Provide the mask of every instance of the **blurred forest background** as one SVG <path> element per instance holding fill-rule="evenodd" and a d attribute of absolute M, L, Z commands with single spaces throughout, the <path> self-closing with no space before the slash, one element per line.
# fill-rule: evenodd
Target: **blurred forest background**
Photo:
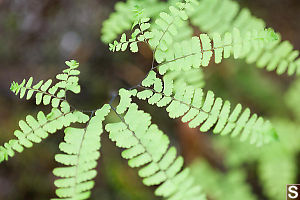
<path fill-rule="evenodd" d="M 108 46 L 100 41 L 100 32 L 102 23 L 114 9 L 115 0 L 91 0 L 87 1 L 73 0 L 0 0 L 0 144 L 13 137 L 13 132 L 17 127 L 18 120 L 22 119 L 28 114 L 35 114 L 39 109 L 48 110 L 43 107 L 36 107 L 33 101 L 27 102 L 20 100 L 9 90 L 10 84 L 13 80 L 18 81 L 33 76 L 35 80 L 52 78 L 63 69 L 65 60 L 74 59 L 79 60 L 81 73 L 80 80 L 82 91 L 80 95 L 70 95 L 70 101 L 79 108 L 90 109 L 95 109 L 110 99 L 111 93 L 116 91 L 121 87 L 126 87 L 137 84 L 144 76 L 152 61 L 152 52 L 144 46 L 140 54 L 122 53 L 112 53 L 108 51 Z M 283 75 L 279 76 L 246 64 L 242 61 L 233 61 L 229 59 L 219 65 L 212 64 L 204 70 L 205 88 L 214 90 L 216 95 L 230 100 L 235 104 L 239 102 L 250 107 L 254 111 L 267 117 L 280 116 L 290 116 L 284 103 L 283 95 L 287 90 L 294 78 Z M 64 134 L 53 134 L 44 142 L 1 164 L 0 169 L 0 200 L 41 200 L 55 197 L 52 170 L 58 165 L 54 160 L 54 156 L 58 151 L 58 145 Z M 91 199 L 120 200 L 150 200 L 155 199 L 150 189 L 143 186 L 135 170 L 130 169 L 125 161 L 121 159 L 120 152 L 108 139 L 104 133 L 102 152 L 96 184 Z M 178 121 L 171 121 L 164 111 L 144 104 L 143 108 L 152 114 L 155 123 L 170 136 L 172 143 L 176 145 L 188 164 L 201 157 L 215 169 L 224 174 L 228 172 L 224 153 L 234 147 L 222 137 L 201 134 L 198 130 L 190 129 Z M 288 40 L 294 45 L 295 49 L 300 49 L 300 0 L 239 0 L 241 6 L 249 8 L 253 14 L 265 20 L 268 26 L 272 27 L 282 35 L 283 39 Z M 256 164 L 239 165 L 245 172 L 245 178 L 256 199 L 269 199 L 262 188 L 263 183 L 258 181 Z M 230 166 L 235 165 L 246 157 L 250 158 L 249 152 L 254 153 L 243 144 L 240 148 L 244 153 L 231 158 Z M 201 182 L 212 189 L 217 185 L 200 174 Z M 299 183 L 300 154 L 296 155 L 296 171 Z M 222 179 L 224 186 L 230 191 L 225 180 Z M 293 129 L 300 134 L 299 129 Z M 211 199 L 217 199 L 211 195 Z"/>

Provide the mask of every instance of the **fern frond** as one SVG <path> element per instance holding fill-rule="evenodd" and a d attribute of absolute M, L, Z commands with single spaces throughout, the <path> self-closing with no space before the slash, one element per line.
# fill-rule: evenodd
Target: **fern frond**
<path fill-rule="evenodd" d="M 134 53 L 138 52 L 138 45 L 136 45 L 140 42 L 145 42 L 149 40 L 149 39 L 153 37 L 152 33 L 149 31 L 148 30 L 150 27 L 150 22 L 149 24 L 150 18 L 141 18 L 138 22 L 138 26 L 133 32 L 131 35 L 131 38 L 127 40 L 126 35 L 127 34 L 123 33 L 119 42 L 117 41 L 112 42 L 114 43 L 109 44 L 109 49 L 114 52 L 117 51 L 125 51 L 129 45 L 130 48 L 130 51 Z"/>
<path fill-rule="evenodd" d="M 116 39 L 118 35 L 119 35 L 128 30 L 135 24 L 136 18 L 136 14 L 135 9 L 136 7 L 143 8 L 152 8 L 150 9 L 144 9 L 144 11 L 143 16 L 147 16 L 151 18 L 156 17 L 161 11 L 166 9 L 168 4 L 164 2 L 161 2 L 157 0 L 142 0 L 144 1 L 136 0 L 129 0 L 126 2 L 120 2 L 116 3 L 115 8 L 115 12 L 114 12 L 110 15 L 108 19 L 103 22 L 102 32 L 101 36 L 101 40 L 106 43 L 109 43 Z"/>
<path fill-rule="evenodd" d="M 257 18 L 251 15 L 249 9 L 245 8 L 240 10 L 240 6 L 235 1 L 229 0 L 200 0 L 199 6 L 192 10 L 188 10 L 188 13 L 191 19 L 191 23 L 199 27 L 203 31 L 211 35 L 215 33 L 223 34 L 231 30 L 235 27 L 241 31 L 241 37 L 243 38 L 247 37 L 247 32 L 254 29 L 259 30 L 264 29 L 266 26 L 263 20 Z M 287 75 L 300 74 L 300 64 L 299 51 L 295 50 L 290 42 L 286 41 L 281 42 L 280 39 L 275 42 L 264 46 L 256 51 L 252 51 L 248 54 L 242 57 L 248 63 L 255 63 L 260 68 L 265 68 L 269 71 L 276 70 L 277 74 L 282 74 L 287 71 Z"/>
<path fill-rule="evenodd" d="M 149 43 L 152 49 L 154 49 L 154 57 L 156 51 L 167 51 L 172 45 L 176 41 L 184 39 L 192 35 L 192 31 L 187 22 L 186 23 L 187 17 L 185 10 L 188 7 L 192 7 L 190 1 L 186 1 L 185 3 L 178 3 L 174 6 L 170 6 L 169 9 L 170 14 L 163 12 L 160 13 L 158 18 L 155 20 L 155 24 L 152 26 L 151 31 L 147 31 L 150 30 L 150 18 L 141 18 L 138 22 L 134 22 L 133 26 L 139 25 L 137 29 L 136 28 L 132 34 L 131 39 L 127 40 L 124 32 L 121 37 L 120 42 L 115 41 L 109 45 L 111 51 L 125 51 L 129 45 L 132 52 L 137 52 L 138 48 L 137 43 L 141 42 L 145 42 Z M 182 28 L 181 34 L 177 34 L 179 28 Z M 194 0 L 192 2 L 196 3 Z M 159 52 L 157 53 L 159 56 Z"/>
<path fill-rule="evenodd" d="M 170 48 L 174 42 L 174 38 L 179 34 L 180 28 L 187 22 L 185 22 L 188 18 L 186 11 L 186 9 L 192 7 L 191 4 L 196 2 L 193 0 L 187 0 L 182 3 L 177 3 L 176 6 L 169 6 L 169 12 L 162 12 L 159 14 L 159 18 L 155 20 L 156 27 L 152 29 L 152 37 L 149 41 L 149 44 L 154 51 L 154 57 L 157 62 L 160 63 L 164 61 L 166 56 L 172 54 L 172 48 Z"/>
<path fill-rule="evenodd" d="M 28 100 L 31 99 L 34 93 L 35 93 L 36 103 L 38 105 L 42 103 L 42 101 L 44 105 L 47 105 L 51 103 L 51 98 L 53 102 L 53 107 L 58 107 L 59 103 L 64 100 L 64 95 L 66 94 L 62 93 L 62 92 L 56 95 L 54 94 L 57 92 L 58 88 L 57 86 L 52 86 L 50 89 L 51 83 L 52 85 L 52 80 L 50 79 L 45 82 L 42 80 L 36 84 L 37 85 L 32 86 L 33 80 L 32 76 L 26 82 L 25 78 L 20 85 L 19 83 L 13 82 L 10 89 L 13 92 L 17 95 L 19 94 L 19 97 L 22 99 L 25 95 L 27 91 L 26 99 Z"/>
<path fill-rule="evenodd" d="M 109 138 L 116 143 L 117 146 L 125 149 L 122 153 L 122 157 L 129 160 L 128 163 L 130 167 L 141 167 L 138 174 L 143 178 L 143 183 L 148 186 L 158 185 L 158 187 L 155 191 L 156 196 L 162 196 L 171 200 L 205 199 L 200 187 L 194 184 L 194 180 L 190 175 L 188 169 L 181 170 L 183 165 L 183 158 L 179 156 L 176 159 L 176 150 L 173 146 L 169 148 L 169 139 L 155 124 L 151 124 L 151 117 L 149 114 L 139 110 L 136 104 L 132 103 L 123 117 L 118 114 L 121 122 L 107 124 L 105 128 L 109 133 Z"/>
<path fill-rule="evenodd" d="M 187 10 L 192 24 L 200 28 L 200 30 L 205 32 L 212 33 L 216 33 L 223 34 L 232 30 L 234 26 L 239 29 L 243 35 L 250 30 L 257 29 L 264 29 L 266 26 L 263 20 L 255 17 L 251 15 L 251 13 L 248 8 L 242 8 L 241 10 L 239 5 L 236 1 L 228 0 L 199 0 L 199 5 L 192 10 Z"/>
<path fill-rule="evenodd" d="M 63 74 L 58 74 L 55 78 L 61 81 L 56 84 L 59 88 L 65 89 L 63 90 L 67 91 L 70 91 L 76 94 L 80 93 L 80 86 L 78 83 L 79 79 L 78 76 L 80 73 L 80 72 L 77 68 L 79 67 L 79 63 L 75 60 L 69 60 L 71 61 L 66 61 L 65 64 L 70 68 L 63 70 Z"/>
<path fill-rule="evenodd" d="M 191 173 L 196 180 L 196 182 L 203 186 L 203 189 L 207 195 L 212 199 L 217 200 L 253 200 L 257 199 L 251 191 L 251 187 L 246 182 L 246 175 L 245 171 L 241 170 L 229 170 L 223 173 L 215 169 L 206 162 L 201 160 L 197 160 L 190 165 Z"/>
<path fill-rule="evenodd" d="M 68 126 L 72 123 L 78 122 L 81 123 L 86 122 L 88 116 L 78 111 L 61 112 L 58 108 L 53 108 L 51 112 L 46 116 L 41 110 L 37 115 L 37 119 L 30 115 L 26 116 L 26 120 L 19 121 L 20 130 L 15 130 L 14 135 L 18 138 L 10 140 L 0 147 L 0 163 L 3 161 L 8 159 L 8 157 L 12 157 L 15 155 L 15 151 L 20 153 L 26 148 L 31 148 L 34 143 L 41 143 L 43 139 L 44 139 L 51 133 L 55 133 L 56 131 Z"/>
<path fill-rule="evenodd" d="M 100 136 L 103 132 L 102 123 L 110 110 L 110 106 L 106 103 L 102 108 L 96 111 L 94 116 L 90 119 L 85 129 L 69 127 L 65 129 L 65 136 L 64 138 L 65 142 L 60 143 L 59 148 L 65 154 L 57 154 L 55 157 L 55 161 L 68 166 L 64 167 L 60 167 L 53 170 L 54 176 L 62 177 L 53 183 L 59 188 L 55 191 L 60 200 L 61 199 L 73 199 L 80 200 L 89 198 L 91 193 L 90 191 L 94 185 L 93 177 L 94 179 L 98 172 L 95 169 L 97 165 L 97 161 L 100 156 L 100 152 L 99 152 L 101 145 L 100 140 Z"/>
<path fill-rule="evenodd" d="M 213 133 L 217 134 L 226 135 L 231 134 L 232 138 L 241 135 L 241 141 L 249 139 L 251 144 L 255 143 L 258 145 L 262 145 L 271 141 L 277 138 L 276 132 L 269 121 L 257 116 L 256 114 L 250 115 L 250 111 L 247 107 L 243 112 L 240 104 L 237 105 L 230 114 L 230 105 L 229 101 L 224 101 L 220 98 L 215 98 L 213 91 L 208 91 L 205 97 L 202 88 L 195 89 L 191 86 L 187 86 L 183 83 L 174 93 L 173 88 L 173 83 L 171 79 L 166 76 L 162 80 L 156 77 L 156 73 L 152 70 L 139 87 L 142 90 L 137 93 L 137 97 L 144 100 L 147 99 L 149 104 L 155 104 L 159 107 L 163 107 L 167 106 L 166 110 L 171 118 L 177 118 L 182 117 L 181 120 L 188 123 L 191 128 L 194 128 L 200 125 L 200 131 L 206 132 L 214 126 Z"/>
<path fill-rule="evenodd" d="M 198 68 L 201 66 L 205 67 L 209 64 L 214 55 L 214 63 L 220 63 L 223 58 L 229 58 L 232 53 L 235 59 L 242 58 L 246 56 L 251 52 L 258 51 L 268 44 L 273 43 L 278 39 L 277 36 L 272 29 L 258 30 L 254 30 L 247 32 L 247 37 L 242 38 L 239 29 L 234 28 L 232 32 L 228 32 L 222 37 L 217 33 L 213 34 L 213 37 L 211 38 L 206 34 L 200 34 L 200 37 L 192 37 L 191 39 L 187 40 L 177 43 L 175 43 L 172 49 L 170 49 L 166 52 L 161 51 L 160 58 L 157 62 L 160 63 L 156 68 L 160 69 L 159 70 L 160 74 L 165 74 L 168 70 L 175 71 L 187 71 L 193 68 Z"/>
<path fill-rule="evenodd" d="M 42 103 L 45 105 L 49 105 L 51 103 L 52 107 L 56 108 L 61 106 L 62 110 L 69 112 L 69 106 L 65 98 L 66 96 L 66 91 L 71 91 L 77 94 L 80 92 L 80 87 L 78 84 L 79 79 L 78 76 L 80 74 L 79 70 L 75 69 L 80 65 L 76 61 L 72 60 L 70 61 L 66 61 L 66 63 L 69 68 L 64 70 L 63 74 L 59 74 L 55 77 L 60 81 L 56 84 L 51 87 L 52 82 L 51 78 L 45 82 L 42 80 L 37 83 L 38 84 L 33 85 L 33 78 L 31 77 L 26 81 L 25 79 L 19 84 L 15 82 L 12 83 L 10 89 L 13 92 L 17 95 L 19 95 L 21 99 L 26 95 L 26 100 L 31 99 L 35 94 L 36 104 L 38 105 Z"/>

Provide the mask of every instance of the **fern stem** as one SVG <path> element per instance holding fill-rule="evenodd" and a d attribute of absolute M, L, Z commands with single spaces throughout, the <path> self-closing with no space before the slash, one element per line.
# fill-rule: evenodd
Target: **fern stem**
<path fill-rule="evenodd" d="M 48 121 L 43 124 L 38 126 L 37 128 L 33 129 L 29 132 L 24 134 L 25 136 L 26 137 L 37 130 L 44 127 L 46 124 L 51 123 L 51 122 L 56 120 L 64 116 L 65 116 L 70 113 L 74 112 L 75 111 L 70 111 L 66 113 L 64 113 L 62 114 L 53 119 Z"/>
<path fill-rule="evenodd" d="M 192 53 L 190 54 L 176 58 L 172 59 L 173 60 L 166 61 L 152 68 L 153 69 L 155 69 L 163 65 L 179 60 L 183 59 L 187 57 L 195 55 L 197 53 Z M 210 49 L 206 50 L 203 50 L 201 47 L 201 52 L 202 54 L 206 52 L 209 52 L 214 51 L 218 49 L 224 49 L 226 47 L 234 45 L 232 44 L 227 44 L 229 45 L 225 45 L 218 47 L 214 47 Z"/>
<path fill-rule="evenodd" d="M 159 40 L 158 44 L 160 44 L 161 41 L 164 36 L 168 30 L 170 26 L 174 23 L 174 18 L 173 21 L 169 24 L 168 25 L 166 29 L 164 31 L 162 35 Z M 153 56 L 151 69 L 155 68 L 154 67 L 155 52 L 156 52 L 158 45 L 157 45 L 153 51 Z"/>
<path fill-rule="evenodd" d="M 62 98 L 58 97 L 55 95 L 48 93 L 48 92 L 37 89 L 35 89 L 31 87 L 23 87 L 27 90 L 31 90 L 34 91 L 38 93 L 43 93 L 41 94 L 52 96 L 50 97 L 56 98 L 63 102 L 64 101 L 68 102 L 67 101 L 66 98 Z"/>
<path fill-rule="evenodd" d="M 151 70 L 156 69 L 161 66 L 175 61 L 186 58 L 187 57 L 195 55 L 197 53 L 193 53 L 180 57 L 176 58 L 162 63 L 152 68 L 153 69 Z"/>
<path fill-rule="evenodd" d="M 88 127 L 92 117 L 94 114 L 94 110 L 89 117 L 89 119 L 84 129 L 84 133 L 83 134 L 80 142 L 79 149 L 78 153 L 76 157 L 77 163 L 75 166 L 76 166 L 74 180 L 75 178 L 74 182 L 75 184 L 77 183 L 78 173 L 78 166 L 79 158 L 81 154 L 82 147 L 84 138 L 86 134 L 87 127 Z M 73 195 L 71 196 L 75 197 L 76 195 L 76 187 L 73 187 Z"/>

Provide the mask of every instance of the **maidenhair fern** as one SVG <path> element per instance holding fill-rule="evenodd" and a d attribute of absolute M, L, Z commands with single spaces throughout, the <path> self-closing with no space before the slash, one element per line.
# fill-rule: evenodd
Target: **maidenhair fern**
<path fill-rule="evenodd" d="M 139 1 L 129 0 L 125 3 L 121 2 L 116 5 L 116 12 L 104 23 L 102 40 L 110 43 L 109 48 L 112 52 L 129 50 L 135 53 L 139 51 L 139 43 L 145 43 L 154 52 L 151 68 L 141 82 L 129 89 L 121 88 L 118 95 L 113 96 L 109 103 L 91 111 L 80 111 L 68 103 L 67 92 L 80 93 L 78 63 L 73 60 L 65 62 L 68 68 L 56 76 L 56 83 L 51 79 L 33 84 L 33 77 L 19 83 L 13 82 L 10 89 L 17 95 L 28 100 L 34 97 L 37 105 L 43 104 L 51 106 L 51 111 L 48 115 L 40 111 L 35 118 L 29 114 L 24 120 L 19 121 L 20 130 L 14 132 L 16 139 L 10 140 L 0 147 L 0 162 L 4 161 L 36 143 L 41 143 L 48 135 L 64 128 L 64 141 L 59 144 L 60 154 L 55 155 L 55 160 L 64 166 L 53 169 L 53 174 L 59 178 L 55 182 L 58 199 L 88 199 L 94 186 L 94 179 L 97 174 L 96 167 L 100 156 L 101 138 L 103 131 L 103 123 L 110 139 L 122 150 L 121 156 L 128 160 L 128 165 L 133 168 L 138 168 L 138 174 L 146 186 L 155 186 L 155 195 L 171 200 L 204 200 L 206 197 L 200 186 L 206 184 L 205 179 L 200 185 L 190 172 L 189 168 L 184 168 L 184 158 L 178 155 L 175 147 L 171 147 L 169 138 L 151 120 L 151 115 L 139 109 L 135 101 L 138 99 L 158 107 L 165 107 L 171 119 L 179 118 L 191 128 L 199 128 L 201 132 L 207 132 L 234 137 L 240 136 L 240 140 L 261 146 L 274 141 L 278 142 L 276 132 L 270 121 L 250 112 L 250 109 L 238 104 L 232 108 L 231 103 L 218 97 L 210 89 L 205 93 L 202 67 L 208 66 L 211 62 L 218 63 L 232 55 L 236 59 L 244 58 L 249 62 L 256 62 L 259 67 L 267 66 L 267 70 L 276 70 L 279 75 L 287 71 L 291 75 L 300 73 L 300 62 L 298 58 L 298 51 L 294 51 L 291 44 L 287 42 L 280 43 L 280 35 L 270 28 L 266 28 L 263 21 L 251 16 L 248 10 L 244 9 L 238 14 L 239 6 L 229 0 L 192 0 L 161 2 L 154 0 Z M 195 25 L 208 32 L 192 37 L 192 28 L 189 23 Z M 261 164 L 261 171 L 266 170 L 270 164 L 278 162 L 269 158 L 267 152 L 264 159 L 271 162 Z M 105 121 L 111 110 L 119 118 L 118 122 Z M 85 124 L 84 128 L 72 127 L 73 123 Z M 267 182 L 272 179 L 266 174 L 260 178 Z M 118 105 L 114 107 L 116 98 L 120 98 Z M 133 30 L 129 37 L 125 30 Z M 119 34 L 121 39 L 113 41 Z M 238 179 L 232 182 L 238 183 L 243 181 Z"/>
<path fill-rule="evenodd" d="M 94 179 L 97 174 L 96 168 L 98 159 L 100 155 L 102 124 L 109 112 L 111 107 L 121 120 L 119 123 L 109 123 L 106 126 L 110 139 L 115 142 L 118 147 L 128 149 L 122 152 L 122 157 L 129 159 L 129 167 L 144 167 L 139 170 L 139 174 L 143 179 L 143 183 L 148 186 L 158 186 L 155 192 L 156 195 L 175 200 L 188 199 L 206 199 L 199 185 L 195 183 L 189 172 L 189 168 L 183 169 L 183 159 L 181 156 L 177 157 L 175 147 L 169 147 L 169 139 L 156 125 L 152 124 L 150 115 L 142 111 L 137 109 L 137 105 L 131 101 L 131 97 L 137 94 L 136 90 L 129 91 L 124 89 L 120 89 L 120 104 L 115 108 L 111 105 L 105 104 L 102 108 L 92 111 L 78 111 L 74 107 L 69 105 L 66 95 L 66 91 L 70 90 L 77 94 L 80 90 L 78 79 L 79 71 L 77 70 L 78 64 L 75 60 L 65 62 L 69 68 L 63 71 L 63 74 L 57 75 L 58 83 L 51 87 L 52 81 L 40 82 L 36 85 L 32 86 L 33 79 L 25 80 L 20 84 L 12 82 L 11 90 L 16 94 L 20 94 L 21 99 L 27 92 L 27 96 L 31 97 L 35 94 L 37 106 L 42 102 L 47 105 L 59 98 L 58 103 L 51 103 L 52 107 L 52 111 L 46 117 L 41 110 L 36 119 L 29 115 L 26 117 L 26 121 L 20 120 L 19 125 L 21 130 L 14 131 L 17 138 L 11 140 L 0 147 L 0 161 L 6 160 L 14 155 L 14 151 L 21 152 L 26 148 L 32 147 L 33 143 L 39 143 L 48 136 L 49 133 L 53 133 L 60 129 L 65 128 L 64 142 L 60 143 L 59 148 L 63 153 L 55 155 L 55 160 L 66 166 L 53 169 L 54 176 L 60 177 L 54 183 L 57 188 L 56 193 L 59 199 L 88 199 L 91 194 L 91 190 L 94 186 Z M 86 128 L 77 128 L 69 126 L 73 123 L 86 123 Z M 90 117 L 85 113 L 90 112 Z M 63 97 L 59 94 L 63 92 Z"/>

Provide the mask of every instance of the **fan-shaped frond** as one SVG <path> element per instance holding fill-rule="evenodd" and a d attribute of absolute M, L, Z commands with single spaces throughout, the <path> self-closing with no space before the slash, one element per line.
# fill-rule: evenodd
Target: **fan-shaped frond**
<path fill-rule="evenodd" d="M 137 93 L 137 97 L 144 100 L 147 99 L 149 104 L 155 104 L 159 107 L 163 107 L 167 106 L 166 110 L 171 118 L 177 118 L 182 117 L 181 120 L 188 123 L 191 128 L 194 128 L 200 125 L 200 131 L 205 132 L 212 128 L 214 125 L 213 133 L 217 134 L 226 135 L 230 134 L 233 137 L 240 135 L 242 141 L 250 138 L 250 143 L 255 143 L 258 145 L 262 145 L 276 138 L 276 132 L 269 121 L 257 116 L 256 114 L 251 115 L 249 108 L 242 111 L 242 107 L 239 103 L 230 114 L 230 105 L 229 101 L 224 101 L 220 98 L 215 98 L 213 91 L 208 91 L 205 97 L 202 89 L 199 88 L 195 89 L 194 87 L 183 84 L 174 93 L 173 88 L 173 83 L 171 79 L 166 76 L 162 80 L 156 77 L 156 73 L 152 70 L 139 87 L 141 91 Z"/>
<path fill-rule="evenodd" d="M 38 105 L 42 103 L 45 105 L 47 105 L 51 103 L 52 107 L 56 108 L 60 105 L 62 108 L 62 110 L 68 110 L 68 104 L 65 99 L 66 95 L 66 91 L 71 91 L 75 93 L 80 93 L 80 87 L 78 84 L 80 71 L 76 69 L 79 65 L 76 61 L 72 60 L 70 61 L 66 61 L 66 63 L 69 68 L 64 70 L 62 74 L 59 74 L 55 77 L 60 81 L 56 84 L 51 87 L 52 82 L 51 78 L 45 82 L 42 80 L 37 83 L 38 84 L 33 85 L 33 79 L 31 76 L 26 82 L 25 78 L 20 84 L 13 82 L 10 89 L 17 95 L 19 94 L 20 98 L 22 98 L 26 95 L 27 100 L 31 99 L 35 93 L 36 104 Z"/>
<path fill-rule="evenodd" d="M 200 187 L 194 184 L 194 180 L 189 174 L 189 170 L 187 169 L 181 170 L 183 165 L 183 158 L 179 156 L 176 159 L 176 150 L 173 146 L 169 148 L 169 139 L 163 132 L 158 129 L 157 125 L 151 123 L 151 116 L 138 109 L 137 104 L 130 104 L 127 112 L 124 111 L 124 117 L 117 114 L 122 122 L 107 124 L 105 128 L 109 133 L 109 138 L 116 143 L 117 146 L 126 149 L 122 153 L 122 157 L 129 160 L 128 163 L 130 167 L 142 167 L 139 171 L 139 176 L 143 178 L 143 183 L 148 186 L 159 185 L 155 192 L 156 195 L 165 197 L 171 200 L 205 199 Z"/>
<path fill-rule="evenodd" d="M 211 39 L 207 34 L 200 34 L 200 37 L 192 37 L 191 39 L 180 42 L 174 44 L 173 48 L 169 49 L 166 51 L 159 51 L 160 55 L 158 61 L 156 62 L 161 63 L 155 68 L 159 69 L 160 74 L 165 74 L 168 70 L 175 71 L 187 71 L 193 68 L 198 68 L 201 66 L 207 67 L 214 55 L 214 63 L 220 63 L 223 58 L 229 58 L 232 53 L 235 59 L 242 58 L 254 52 L 259 51 L 265 46 L 277 40 L 277 36 L 272 29 L 260 30 L 254 30 L 247 32 L 247 37 L 241 37 L 240 31 L 236 28 L 231 32 L 233 33 L 227 32 L 222 38 L 220 34 L 215 33 Z"/>
<path fill-rule="evenodd" d="M 54 183 L 58 188 L 56 191 L 57 196 L 61 199 L 71 199 L 78 200 L 90 198 L 90 191 L 94 185 L 93 177 L 94 179 L 97 173 L 95 169 L 97 165 L 97 161 L 100 156 L 100 152 L 99 152 L 101 145 L 100 140 L 100 136 L 103 132 L 102 123 L 110 110 L 110 106 L 106 103 L 102 108 L 96 111 L 95 114 L 89 121 L 86 128 L 75 128 L 69 127 L 65 129 L 65 133 L 64 142 L 60 143 L 59 148 L 65 154 L 58 154 L 54 157 L 56 161 L 67 166 L 54 169 L 53 174 L 61 178 L 55 181 Z"/>
<path fill-rule="evenodd" d="M 235 27 L 241 31 L 241 37 L 243 38 L 247 37 L 247 32 L 254 29 L 259 30 L 266 28 L 264 21 L 251 15 L 249 9 L 245 8 L 241 9 L 237 2 L 230 0 L 200 0 L 199 5 L 194 9 L 187 12 L 191 19 L 191 23 L 199 27 L 203 31 L 211 35 L 215 33 L 223 34 L 231 30 Z M 252 51 L 248 54 L 242 57 L 249 63 L 255 63 L 260 69 L 265 67 L 269 71 L 277 70 L 275 71 L 279 74 L 283 74 L 287 71 L 288 75 L 300 74 L 300 64 L 299 51 L 295 50 L 290 42 L 286 41 L 282 42 L 278 41 L 265 46 L 255 51 Z"/>
<path fill-rule="evenodd" d="M 20 153 L 24 150 L 24 147 L 29 148 L 33 147 L 33 143 L 41 143 L 43 139 L 47 137 L 49 133 L 54 133 L 58 130 L 68 126 L 72 123 L 78 122 L 82 123 L 88 120 L 86 115 L 78 111 L 61 112 L 58 108 L 53 108 L 51 112 L 46 116 L 41 110 L 37 115 L 36 120 L 33 116 L 29 115 L 25 118 L 27 119 L 19 121 L 20 130 L 15 130 L 14 135 L 18 138 L 10 140 L 0 147 L 0 162 L 9 158 L 7 157 L 13 157 L 16 151 Z"/>
<path fill-rule="evenodd" d="M 203 189 L 208 196 L 215 200 L 253 200 L 257 199 L 251 192 L 250 186 L 246 182 L 246 173 L 241 170 L 229 170 L 223 173 L 215 169 L 211 166 L 205 161 L 196 160 L 198 161 L 193 162 L 191 166 L 191 173 L 196 180 L 196 182 L 203 186 Z"/>

